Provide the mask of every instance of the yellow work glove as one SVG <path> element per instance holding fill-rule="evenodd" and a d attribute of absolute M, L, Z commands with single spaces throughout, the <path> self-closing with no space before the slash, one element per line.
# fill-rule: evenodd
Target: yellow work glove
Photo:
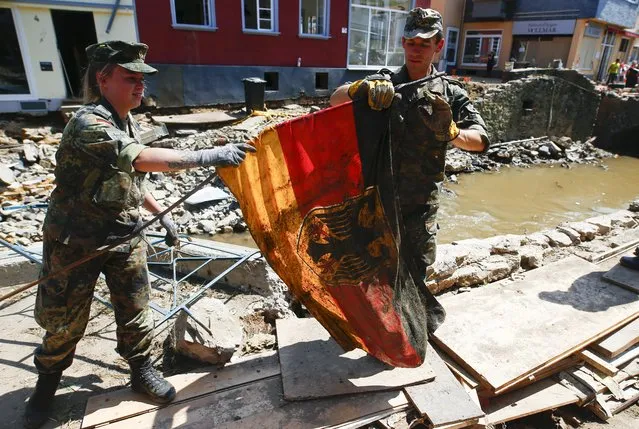
<path fill-rule="evenodd" d="M 349 97 L 354 100 L 362 98 L 366 95 L 369 107 L 374 110 L 381 110 L 390 107 L 392 103 L 394 94 L 394 88 L 392 82 L 388 77 L 381 74 L 376 74 L 352 83 L 349 87 L 348 92 Z"/>
<path fill-rule="evenodd" d="M 449 142 L 455 139 L 460 133 L 460 131 L 455 123 L 450 105 L 440 96 L 426 91 L 426 98 L 429 104 L 419 106 L 422 118 L 426 126 L 434 132 L 436 140 L 442 142 Z"/>

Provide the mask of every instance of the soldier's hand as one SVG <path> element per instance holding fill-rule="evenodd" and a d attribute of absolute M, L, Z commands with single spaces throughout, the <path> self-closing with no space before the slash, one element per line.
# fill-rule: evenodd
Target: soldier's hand
<path fill-rule="evenodd" d="M 167 215 L 162 216 L 159 221 L 162 226 L 166 231 L 166 233 L 164 241 L 167 246 L 172 247 L 179 244 L 179 238 L 177 226 L 175 224 L 172 220 L 170 214 L 165 214 Z"/>
<path fill-rule="evenodd" d="M 202 150 L 197 152 L 198 154 L 198 164 L 203 167 L 210 166 L 239 166 L 244 160 L 247 152 L 256 152 L 256 148 L 250 144 L 241 142 L 243 143 L 229 143 L 222 146 Z"/>
<path fill-rule="evenodd" d="M 440 96 L 427 91 L 426 98 L 429 104 L 419 106 L 422 118 L 426 126 L 434 132 L 436 140 L 443 142 L 449 142 L 453 140 L 458 136 L 460 132 L 456 124 L 453 119 L 453 115 L 450 105 Z"/>
<path fill-rule="evenodd" d="M 355 82 L 350 85 L 348 90 L 348 94 L 351 99 L 355 100 L 360 98 L 367 97 L 369 107 L 374 110 L 381 110 L 390 107 L 393 101 L 393 97 L 395 93 L 393 85 L 389 77 L 381 74 L 376 74 Z"/>

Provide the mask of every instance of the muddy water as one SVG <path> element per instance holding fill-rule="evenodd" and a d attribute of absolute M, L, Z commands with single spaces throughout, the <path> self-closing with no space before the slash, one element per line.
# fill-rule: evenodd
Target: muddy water
<path fill-rule="evenodd" d="M 444 243 L 467 238 L 483 238 L 503 234 L 525 234 L 556 226 L 564 221 L 576 221 L 626 208 L 629 202 L 639 197 L 639 158 L 620 157 L 604 161 L 603 166 L 578 165 L 568 169 L 559 166 L 522 169 L 504 169 L 500 172 L 459 176 L 459 183 L 446 185 L 449 189 L 456 193 L 457 197 L 443 196 L 438 217 L 440 227 L 439 242 Z"/>
<path fill-rule="evenodd" d="M 485 173 L 459 176 L 459 183 L 449 183 L 445 186 L 457 196 L 442 195 L 438 221 L 440 227 L 438 242 L 445 243 L 468 238 L 483 238 L 503 234 L 524 234 L 554 227 L 565 221 L 580 221 L 590 217 L 626 208 L 629 202 L 639 197 L 639 159 L 626 157 L 605 160 L 603 166 L 578 165 L 568 169 L 560 166 L 504 169 L 496 173 Z M 236 234 L 217 234 L 211 239 L 252 247 L 256 247 L 249 233 Z"/>

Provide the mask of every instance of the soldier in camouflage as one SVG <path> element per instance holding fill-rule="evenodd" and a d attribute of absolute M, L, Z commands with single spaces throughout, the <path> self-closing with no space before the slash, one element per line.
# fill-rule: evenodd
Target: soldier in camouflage
<path fill-rule="evenodd" d="M 405 64 L 395 73 L 386 69 L 359 81 L 339 87 L 331 97 L 331 104 L 335 105 L 361 97 L 367 98 L 370 107 L 377 110 L 391 108 L 391 142 L 393 153 L 393 166 L 404 229 L 403 239 L 408 241 L 414 264 L 421 275 L 427 278 L 432 271 L 431 265 L 435 262 L 437 225 L 436 216 L 439 205 L 439 195 L 444 178 L 446 150 L 450 145 L 468 151 L 486 151 L 489 143 L 484 122 L 470 101 L 466 92 L 457 80 L 443 76 L 426 82 L 410 85 L 403 85 L 395 92 L 395 86 L 409 83 L 434 74 L 433 58 L 444 47 L 442 18 L 438 11 L 431 9 L 415 8 L 408 13 L 401 44 L 405 53 Z M 433 315 L 429 329 L 433 330 L 443 321 L 444 315 L 442 307 L 433 299 L 431 311 Z"/>
<path fill-rule="evenodd" d="M 85 105 L 78 111 L 65 128 L 56 157 L 56 187 L 53 191 L 44 225 L 43 261 L 42 276 L 49 275 L 121 237 L 126 236 L 141 224 L 139 207 L 143 206 L 153 214 L 164 210 L 144 187 L 144 178 L 148 171 L 173 171 L 196 167 L 221 166 L 238 166 L 254 148 L 246 143 L 233 143 L 198 151 L 182 151 L 147 147 L 141 144 L 138 125 L 129 112 L 140 105 L 144 92 L 144 77 L 158 71 L 143 62 L 148 48 L 145 44 L 112 41 L 89 46 L 86 50 L 89 64 L 85 77 Z M 131 387 L 158 403 L 169 403 L 176 394 L 175 390 L 151 364 L 150 355 L 154 324 L 149 305 L 150 288 L 147 269 L 145 241 L 139 237 L 79 266 L 39 284 L 34 315 L 39 325 L 46 330 L 42 343 L 36 350 L 34 360 L 39 375 L 35 390 L 29 400 L 25 413 L 25 427 L 38 428 L 46 421 L 63 371 L 71 365 L 77 344 L 83 335 L 88 321 L 95 283 L 101 273 L 105 275 L 117 326 L 117 351 L 131 365 Z M 167 231 L 166 242 L 170 246 L 178 242 L 177 229 L 168 214 L 159 220 Z"/>

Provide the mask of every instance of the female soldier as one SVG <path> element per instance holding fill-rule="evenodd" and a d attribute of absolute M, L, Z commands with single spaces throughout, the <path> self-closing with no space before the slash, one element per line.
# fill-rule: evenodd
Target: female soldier
<path fill-rule="evenodd" d="M 140 143 L 138 126 L 129 112 L 140 105 L 144 92 L 144 76 L 158 71 L 143 62 L 148 48 L 145 44 L 111 41 L 89 46 L 86 50 L 89 64 L 85 77 L 85 104 L 66 126 L 56 157 L 56 187 L 52 193 L 44 227 L 42 277 L 50 274 L 130 233 L 141 224 L 139 208 L 141 204 L 152 213 L 159 213 L 163 208 L 143 187 L 145 172 L 172 171 L 193 167 L 238 166 L 253 147 L 245 143 L 232 144 L 198 151 L 182 151 L 146 147 Z M 88 321 L 94 286 L 101 272 L 105 275 L 117 326 L 117 351 L 131 366 L 131 387 L 159 403 L 168 403 L 175 397 L 175 388 L 151 365 L 150 354 L 154 324 L 149 305 L 150 290 L 146 262 L 146 243 L 138 237 L 125 244 L 40 284 L 36 300 L 35 317 L 39 325 L 46 330 L 42 343 L 36 350 L 34 360 L 39 375 L 35 390 L 28 402 L 25 414 L 25 426 L 33 428 L 41 426 L 47 419 L 52 401 L 63 371 L 71 365 L 76 345 L 83 335 Z M 169 216 L 165 215 L 160 222 L 167 231 L 167 244 L 172 245 L 177 241 L 177 230 Z"/>

